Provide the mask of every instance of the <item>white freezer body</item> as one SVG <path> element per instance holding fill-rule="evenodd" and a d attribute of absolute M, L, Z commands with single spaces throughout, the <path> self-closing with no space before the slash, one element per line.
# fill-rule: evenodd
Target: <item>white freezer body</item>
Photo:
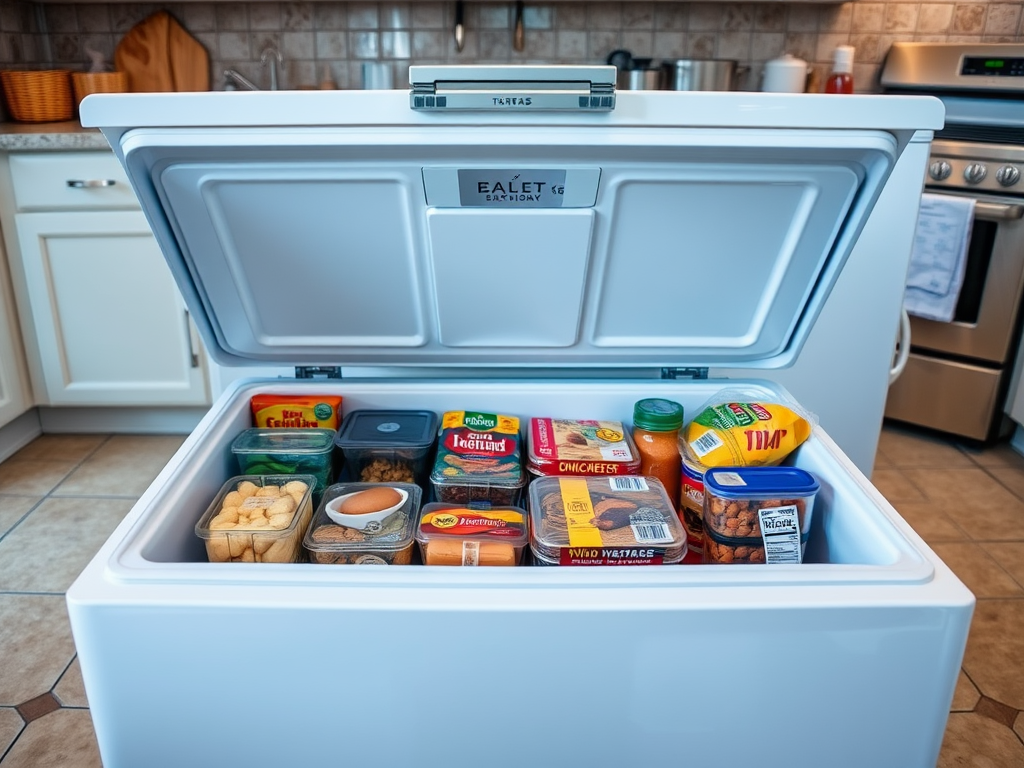
<path fill-rule="evenodd" d="M 716 566 L 468 568 L 207 563 L 193 523 L 233 470 L 229 444 L 250 419 L 249 398 L 257 392 L 342 394 L 345 408 L 488 409 L 523 415 L 624 418 L 640 396 L 670 396 L 692 414 L 723 382 L 639 381 L 360 381 L 306 384 L 248 380 L 225 393 L 71 588 L 68 609 L 105 768 L 330 764 L 396 766 L 630 765 L 665 762 L 704 766 L 931 767 L 937 759 L 975 599 L 819 428 L 795 459 L 821 481 L 806 558 L 801 566 Z M 776 386 L 763 382 L 756 387 L 771 400 Z"/>

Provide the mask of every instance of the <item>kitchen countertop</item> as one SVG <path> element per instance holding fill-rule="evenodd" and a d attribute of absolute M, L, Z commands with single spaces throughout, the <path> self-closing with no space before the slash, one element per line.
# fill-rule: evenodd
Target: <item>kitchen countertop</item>
<path fill-rule="evenodd" d="M 0 123 L 0 151 L 82 150 L 109 149 L 109 145 L 101 133 L 96 129 L 82 127 L 77 121 L 46 123 L 18 123 L 12 122 Z"/>

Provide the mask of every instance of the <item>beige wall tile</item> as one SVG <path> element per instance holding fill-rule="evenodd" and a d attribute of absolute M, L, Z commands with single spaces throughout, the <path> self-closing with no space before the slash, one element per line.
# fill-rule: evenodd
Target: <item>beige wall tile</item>
<path fill-rule="evenodd" d="M 884 6 L 885 10 L 883 29 L 889 32 L 912 32 L 916 29 L 920 6 L 915 3 L 889 3 Z"/>
<path fill-rule="evenodd" d="M 885 5 L 881 3 L 872 3 L 858 2 L 854 4 L 851 29 L 854 32 L 879 32 L 884 30 Z"/>
<path fill-rule="evenodd" d="M 278 31 L 282 29 L 282 15 L 280 3 L 272 2 L 264 2 L 266 3 L 253 4 L 250 10 L 250 29 L 255 31 L 260 30 L 265 30 Z"/>
<path fill-rule="evenodd" d="M 440 28 L 446 25 L 446 5 L 442 3 L 429 2 L 421 3 L 416 2 L 411 4 L 411 25 L 414 30 L 425 28 L 427 29 Z"/>
<path fill-rule="evenodd" d="M 689 21 L 689 30 L 702 32 L 717 31 L 722 28 L 724 10 L 721 5 L 712 3 L 696 3 L 690 6 Z"/>
<path fill-rule="evenodd" d="M 182 7 L 182 23 L 191 33 L 216 31 L 217 26 L 215 8 L 213 4 L 203 3 L 185 3 Z"/>
<path fill-rule="evenodd" d="M 638 30 L 653 31 L 654 27 L 654 15 L 655 11 L 653 3 L 643 2 L 629 2 L 622 5 L 622 28 L 625 30 Z"/>
<path fill-rule="evenodd" d="M 1012 36 L 1017 32 L 1021 22 L 1022 10 L 1022 3 L 1006 4 L 989 4 L 984 31 L 986 35 L 1005 35 Z"/>
<path fill-rule="evenodd" d="M 725 3 L 722 9 L 722 16 L 721 29 L 725 31 L 750 31 L 753 27 L 754 12 L 752 4 L 741 4 Z"/>
<path fill-rule="evenodd" d="M 793 4 L 788 7 L 787 27 L 785 28 L 790 32 L 817 32 L 819 23 L 819 10 L 815 5 Z"/>
<path fill-rule="evenodd" d="M 411 26 L 411 8 L 409 4 L 405 3 L 385 3 L 380 5 L 379 14 L 380 24 L 382 29 L 409 29 Z"/>
<path fill-rule="evenodd" d="M 50 690 L 67 667 L 74 655 L 74 648 L 63 595 L 22 595 L 0 594 L 0 658 L 5 660 L 0 678 L 0 706 L 16 706 Z M 18 659 L 16 664 L 9 663 L 9 659 Z"/>
<path fill-rule="evenodd" d="M 957 34 L 979 34 L 985 29 L 986 7 L 980 4 L 957 4 L 954 9 L 953 20 L 951 31 Z"/>
<path fill-rule="evenodd" d="M 920 8 L 917 30 L 918 34 L 923 33 L 933 33 L 946 32 L 952 24 L 954 5 L 950 4 L 937 4 L 923 3 Z"/>
<path fill-rule="evenodd" d="M 283 29 L 289 31 L 311 31 L 313 28 L 313 9 L 311 3 L 307 2 L 288 2 L 283 5 L 282 20 Z"/>
<path fill-rule="evenodd" d="M 619 3 L 610 2 L 606 3 L 588 3 L 587 8 L 587 21 L 588 29 L 595 30 L 620 29 L 622 25 L 622 9 Z"/>
<path fill-rule="evenodd" d="M 875 32 L 868 34 L 851 34 L 850 39 L 850 44 L 855 48 L 854 57 L 855 64 L 875 63 L 881 61 L 884 57 L 889 46 L 881 47 L 880 42 L 881 36 Z M 858 79 L 855 76 L 855 85 Z"/>
<path fill-rule="evenodd" d="M 219 3 L 215 5 L 216 22 L 216 26 L 219 31 L 240 31 L 248 29 L 248 6 L 244 4 L 224 3 Z"/>
<path fill-rule="evenodd" d="M 1011 729 L 984 716 L 972 713 L 955 713 L 950 715 L 938 763 L 937 768 L 958 768 L 962 766 L 1007 766 L 1024 765 L 1024 747 Z"/>
<path fill-rule="evenodd" d="M 556 33 L 556 54 L 560 59 L 567 60 L 573 60 L 584 59 L 586 56 L 587 37 L 586 32 L 582 31 L 573 30 L 571 31 L 560 31 Z"/>
<path fill-rule="evenodd" d="M 4 759 L 3 768 L 40 768 L 44 766 L 64 766 L 78 768 L 102 768 L 99 752 L 89 712 L 83 709 L 61 709 L 50 713 L 28 724 L 22 734 Z"/>
<path fill-rule="evenodd" d="M 761 33 L 770 32 L 783 32 L 786 27 L 786 6 L 778 3 L 754 3 L 753 8 L 753 29 Z"/>
<path fill-rule="evenodd" d="M 687 4 L 667 3 L 655 3 L 655 30 L 664 32 L 671 31 L 685 31 L 688 27 L 688 8 Z"/>
<path fill-rule="evenodd" d="M 755 61 L 767 61 L 778 57 L 787 52 L 785 48 L 785 34 L 781 32 L 754 32 L 751 37 L 751 59 Z"/>
<path fill-rule="evenodd" d="M 619 40 L 619 32 L 610 30 L 593 30 L 588 33 L 588 56 L 603 61 L 607 59 L 608 54 L 620 47 Z"/>
<path fill-rule="evenodd" d="M 703 32 L 705 33 L 692 33 L 688 35 L 689 56 L 693 58 L 714 58 L 715 54 L 716 37 L 714 34 Z"/>
<path fill-rule="evenodd" d="M 673 31 L 669 32 L 655 32 L 653 53 L 655 57 L 672 59 L 675 58 L 684 58 L 686 55 L 686 33 L 679 31 Z"/>
<path fill-rule="evenodd" d="M 560 3 L 554 6 L 555 10 L 555 24 L 558 29 L 570 29 L 585 30 L 587 27 L 587 5 L 583 3 Z"/>
<path fill-rule="evenodd" d="M 751 47 L 751 33 L 747 31 L 728 31 L 718 34 L 716 54 L 719 59 L 734 59 L 742 62 L 749 60 Z"/>
<path fill-rule="evenodd" d="M 374 30 L 379 27 L 378 8 L 377 4 L 367 3 L 350 3 L 347 8 L 347 28 L 355 30 Z"/>

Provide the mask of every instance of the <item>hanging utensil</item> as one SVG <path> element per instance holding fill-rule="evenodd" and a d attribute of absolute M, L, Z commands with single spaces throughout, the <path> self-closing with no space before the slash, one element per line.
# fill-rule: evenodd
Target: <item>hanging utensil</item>
<path fill-rule="evenodd" d="M 525 46 L 525 33 L 523 19 L 523 15 L 524 5 L 523 0 L 517 0 L 515 7 L 515 16 L 513 36 L 513 47 L 515 51 L 520 52 L 524 50 Z"/>
<path fill-rule="evenodd" d="M 463 0 L 457 0 L 455 6 L 454 35 L 455 43 L 457 52 L 462 52 L 464 45 L 464 5 Z"/>

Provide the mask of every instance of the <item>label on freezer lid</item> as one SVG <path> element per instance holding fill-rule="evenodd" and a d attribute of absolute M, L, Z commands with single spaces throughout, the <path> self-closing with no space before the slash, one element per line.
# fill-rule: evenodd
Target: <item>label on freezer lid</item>
<path fill-rule="evenodd" d="M 794 504 L 782 507 L 764 508 L 758 510 L 761 534 L 765 547 L 765 563 L 770 564 L 801 564 L 802 556 L 800 526 L 797 508 Z"/>
<path fill-rule="evenodd" d="M 458 169 L 458 177 L 461 206 L 483 207 L 561 208 L 563 204 L 567 171 L 557 169 Z"/>

